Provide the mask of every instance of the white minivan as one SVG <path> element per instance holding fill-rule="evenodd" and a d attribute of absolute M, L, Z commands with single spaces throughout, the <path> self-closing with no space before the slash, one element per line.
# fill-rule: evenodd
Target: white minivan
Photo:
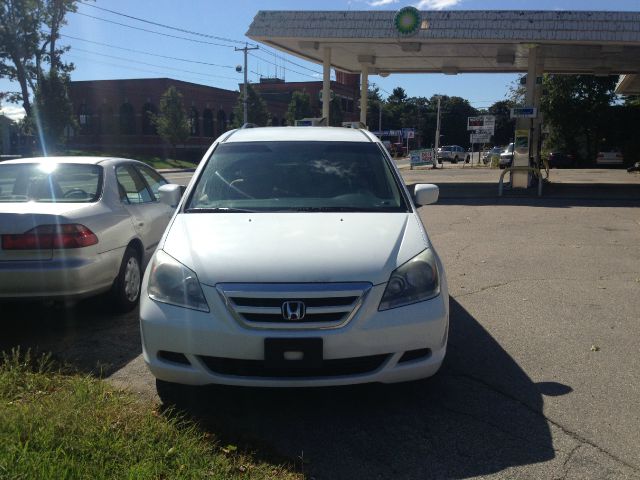
<path fill-rule="evenodd" d="M 324 127 L 243 128 L 224 134 L 210 147 L 182 198 L 175 185 L 160 188 L 165 202 L 179 205 L 145 274 L 142 287 L 140 315 L 144 359 L 162 389 L 177 384 L 202 385 L 209 384 L 278 387 L 343 385 L 370 382 L 401 382 L 435 375 L 445 357 L 449 324 L 449 300 L 444 268 L 419 218 L 416 206 L 437 202 L 438 188 L 434 185 L 417 185 L 412 198 L 385 148 L 377 138 L 366 130 Z"/>

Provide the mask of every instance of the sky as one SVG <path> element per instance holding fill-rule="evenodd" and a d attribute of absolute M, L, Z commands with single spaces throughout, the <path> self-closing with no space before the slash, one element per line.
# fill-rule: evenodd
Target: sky
<path fill-rule="evenodd" d="M 321 2 L 301 0 L 96 0 L 79 5 L 78 13 L 68 14 L 68 23 L 62 30 L 62 42 L 72 48 L 63 58 L 76 64 L 71 80 L 115 79 L 167 77 L 234 90 L 242 80 L 242 74 L 236 72 L 235 67 L 242 63 L 242 53 L 234 50 L 250 39 L 244 35 L 258 10 L 395 10 L 411 4 L 422 10 L 459 9 L 466 10 L 591 10 L 640 11 L 640 0 L 413 0 L 325 0 Z M 369 80 L 382 89 L 385 96 L 398 86 L 404 88 L 409 96 L 430 96 L 436 93 L 467 98 L 475 108 L 486 108 L 496 101 L 504 99 L 510 85 L 517 76 L 509 74 L 464 74 L 453 76 L 438 74 L 406 75 L 373 76 Z M 255 82 L 261 76 L 284 76 L 287 81 L 309 81 L 321 79 L 321 67 L 297 58 L 283 55 L 269 48 L 262 48 L 249 57 L 249 80 Z M 172 30 L 94 8 L 98 7 L 209 36 L 195 35 Z M 0 113 L 13 118 L 24 115 L 20 106 L 3 104 Z M 0 91 L 18 90 L 17 84 L 0 79 Z M 155 34 L 151 31 L 192 39 L 175 38 Z"/>

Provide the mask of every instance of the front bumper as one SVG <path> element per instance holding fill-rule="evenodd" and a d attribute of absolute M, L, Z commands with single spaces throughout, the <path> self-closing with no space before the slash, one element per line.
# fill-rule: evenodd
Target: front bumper
<path fill-rule="evenodd" d="M 345 325 L 336 329 L 276 330 L 254 329 L 241 325 L 231 314 L 215 288 L 203 285 L 203 290 L 211 311 L 206 313 L 155 302 L 148 297 L 145 278 L 141 295 L 140 316 L 144 359 L 152 373 L 159 379 L 170 382 L 194 385 L 217 384 L 264 387 L 290 387 L 329 386 L 375 382 L 392 383 L 429 377 L 438 371 L 446 352 L 449 314 L 446 284 L 438 297 L 427 301 L 382 312 L 377 310 L 385 285 L 373 286 L 356 315 Z M 238 364 L 259 367 L 264 362 L 266 338 L 322 338 L 322 357 L 325 364 L 370 365 L 369 369 L 345 370 L 340 368 L 331 374 L 326 368 L 319 369 L 317 374 L 289 376 L 275 373 L 256 374 L 256 369 L 234 368 Z M 188 363 L 179 363 L 162 358 L 160 352 L 170 352 L 184 356 Z M 403 355 L 410 351 L 420 351 L 429 353 L 406 361 Z M 233 367 L 221 370 L 215 367 L 221 363 Z M 377 358 L 372 364 L 368 359 Z"/>
<path fill-rule="evenodd" d="M 53 259 L 40 261 L 0 261 L 0 299 L 69 298 L 80 298 L 98 293 L 110 288 L 119 270 L 124 249 L 117 249 L 105 253 L 86 255 L 79 251 L 62 253 L 57 252 Z"/>

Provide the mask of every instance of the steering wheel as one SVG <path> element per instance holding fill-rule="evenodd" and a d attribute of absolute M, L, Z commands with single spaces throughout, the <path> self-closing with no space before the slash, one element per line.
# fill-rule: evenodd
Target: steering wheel
<path fill-rule="evenodd" d="M 73 188 L 63 193 L 63 198 L 68 198 L 72 197 L 79 198 L 85 198 L 89 196 L 87 192 L 84 190 L 80 188 Z"/>

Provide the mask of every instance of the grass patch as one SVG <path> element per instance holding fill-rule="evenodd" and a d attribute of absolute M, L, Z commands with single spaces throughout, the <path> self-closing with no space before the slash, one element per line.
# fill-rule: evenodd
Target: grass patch
<path fill-rule="evenodd" d="M 174 159 L 165 159 L 159 156 L 155 156 L 131 153 L 117 152 L 94 151 L 88 150 L 80 150 L 70 149 L 58 153 L 59 156 L 88 156 L 111 157 L 135 159 L 143 162 L 156 169 L 172 169 L 195 168 L 197 164 L 189 161 Z"/>
<path fill-rule="evenodd" d="M 269 478 L 286 479 L 301 478 L 297 474 L 283 467 L 260 461 L 232 446 L 221 446 L 210 434 L 203 432 L 193 423 L 178 415 L 163 415 L 152 405 L 141 402 L 132 395 L 113 388 L 106 382 L 84 375 L 76 374 L 54 367 L 47 357 L 35 359 L 18 351 L 3 355 L 0 361 L 0 479 L 198 479 Z"/>

